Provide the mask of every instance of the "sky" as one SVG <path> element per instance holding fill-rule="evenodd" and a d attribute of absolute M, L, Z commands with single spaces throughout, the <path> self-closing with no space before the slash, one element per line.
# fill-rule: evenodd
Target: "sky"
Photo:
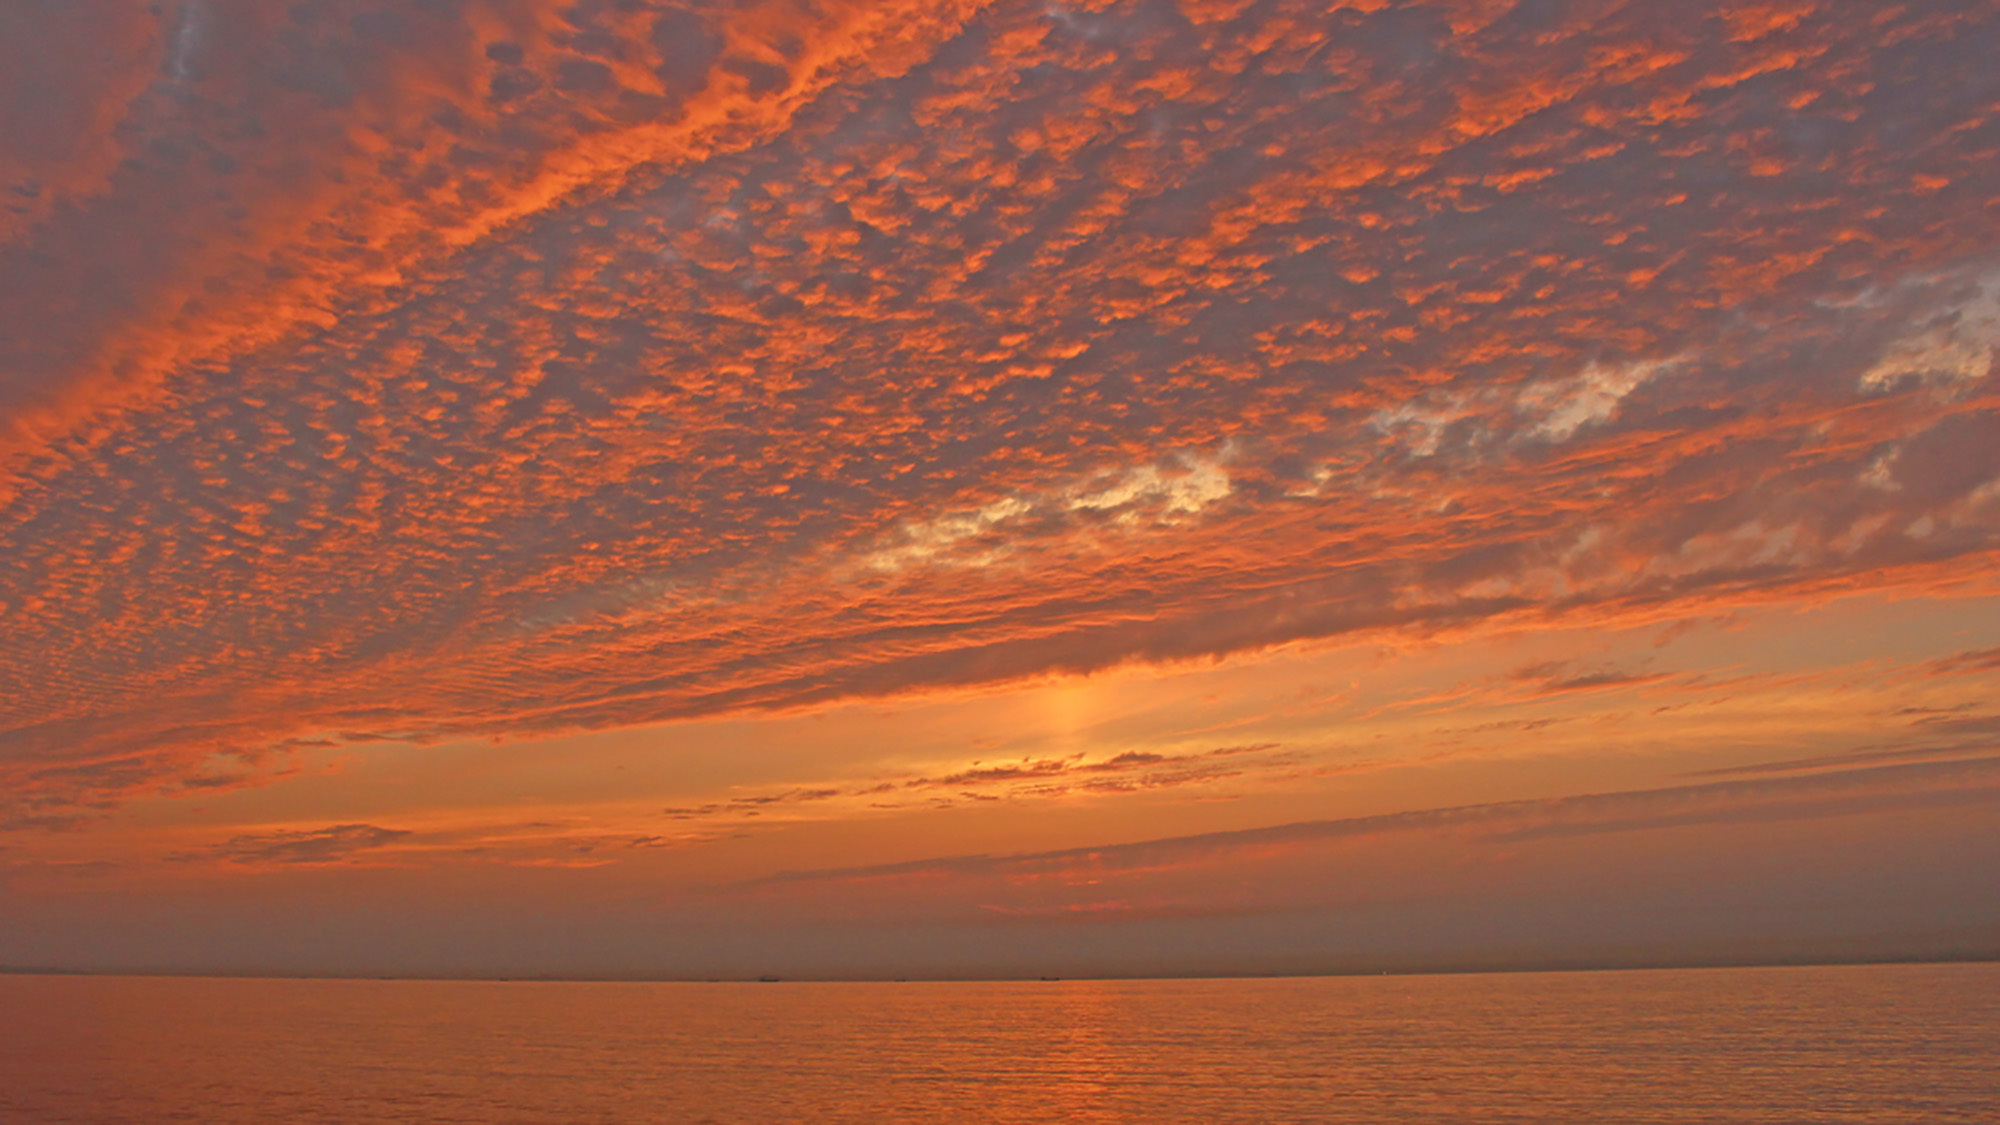
<path fill-rule="evenodd" d="M 1143 975 L 2000 955 L 2000 10 L 1986 0 L 359 0 L 8 0 L 0 6 L 0 966 L 159 971 L 622 976 Z"/>

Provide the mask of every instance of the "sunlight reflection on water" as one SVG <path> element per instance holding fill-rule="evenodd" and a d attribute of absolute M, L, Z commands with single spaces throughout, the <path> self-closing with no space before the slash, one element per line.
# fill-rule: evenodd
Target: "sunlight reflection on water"
<path fill-rule="evenodd" d="M 0 1122 L 42 1122 L 1157 1122 L 1668 1121 L 1989 1122 L 2000 1118 L 2000 965 L 1957 965 L 1306 979 L 1028 983 L 728 984 L 422 982 L 0 976 Z"/>

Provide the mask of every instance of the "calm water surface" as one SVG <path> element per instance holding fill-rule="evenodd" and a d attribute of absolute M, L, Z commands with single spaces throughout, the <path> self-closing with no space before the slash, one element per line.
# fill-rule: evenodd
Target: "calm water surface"
<path fill-rule="evenodd" d="M 0 1122 L 450 1122 L 454 1123 L 803 1122 L 2000 1122 L 2000 965 L 1961 965 L 1265 980 L 936 984 L 591 984 L 0 977 Z"/>

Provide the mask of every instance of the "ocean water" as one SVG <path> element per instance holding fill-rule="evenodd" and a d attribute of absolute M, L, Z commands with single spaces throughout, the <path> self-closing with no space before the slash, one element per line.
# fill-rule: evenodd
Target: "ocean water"
<path fill-rule="evenodd" d="M 2000 1122 L 2000 965 L 1947 965 L 1241 980 L 1004 983 L 722 984 L 332 981 L 0 976 L 0 1122 L 406 1123 L 999 1122 Z"/>

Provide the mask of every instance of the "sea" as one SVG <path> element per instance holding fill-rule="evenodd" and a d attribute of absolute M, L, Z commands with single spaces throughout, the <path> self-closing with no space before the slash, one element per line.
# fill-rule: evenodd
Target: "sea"
<path fill-rule="evenodd" d="M 662 983 L 332 980 L 0 975 L 0 1123 L 56 1123 L 460 1123 L 1075 1122 L 1702 1122 L 2000 1123 L 2000 964 L 1957 964 L 1256 979 L 858 983 Z"/>

